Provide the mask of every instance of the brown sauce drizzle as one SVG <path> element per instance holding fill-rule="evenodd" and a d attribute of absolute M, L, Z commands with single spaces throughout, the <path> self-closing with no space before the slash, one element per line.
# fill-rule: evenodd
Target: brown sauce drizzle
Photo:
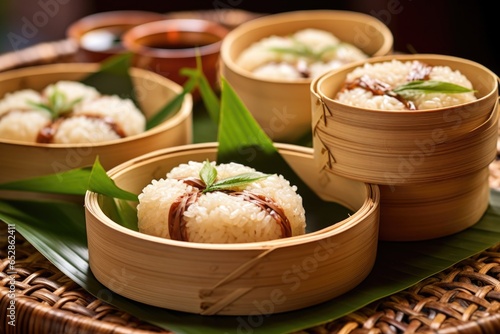
<path fill-rule="evenodd" d="M 108 125 L 111 129 L 114 132 L 121 138 L 127 137 L 122 127 L 118 124 L 110 117 L 97 115 L 85 114 L 79 114 L 66 117 L 60 117 L 44 126 L 39 132 L 36 139 L 36 143 L 52 143 L 54 137 L 59 127 L 63 120 L 72 117 L 78 117 L 82 116 L 91 119 L 95 119 L 100 120 Z"/>
<path fill-rule="evenodd" d="M 355 88 L 361 88 L 371 92 L 374 95 L 387 95 L 397 99 L 399 101 L 409 110 L 415 110 L 417 109 L 414 103 L 405 99 L 400 95 L 392 92 L 392 87 L 388 84 L 380 80 L 371 78 L 366 74 L 350 82 L 346 82 L 340 91 L 351 90 Z M 429 75 L 433 67 L 418 61 L 414 61 L 407 77 L 408 82 L 419 80 L 429 80 Z"/>
<path fill-rule="evenodd" d="M 201 193 L 200 191 L 196 191 L 191 193 L 185 194 L 177 198 L 171 206 L 169 212 L 168 222 L 169 232 L 170 238 L 173 240 L 188 241 L 187 233 L 185 228 L 186 222 L 184 218 L 184 213 L 189 207 L 191 205 L 196 202 Z"/>
<path fill-rule="evenodd" d="M 193 192 L 179 196 L 172 204 L 169 211 L 168 221 L 169 235 L 172 240 L 189 241 L 185 227 L 186 223 L 184 217 L 184 213 L 189 207 L 191 205 L 196 202 L 201 195 L 202 191 L 205 187 L 204 183 L 199 179 L 195 178 L 187 178 L 181 180 L 197 189 Z M 231 196 L 240 197 L 258 206 L 274 219 L 280 225 L 281 233 L 281 238 L 292 237 L 291 225 L 282 208 L 278 205 L 272 199 L 265 196 L 256 194 L 246 191 L 223 191 Z"/>

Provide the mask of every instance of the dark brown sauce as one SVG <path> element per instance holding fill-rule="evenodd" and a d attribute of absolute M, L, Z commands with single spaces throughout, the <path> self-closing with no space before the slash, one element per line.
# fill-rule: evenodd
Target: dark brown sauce
<path fill-rule="evenodd" d="M 148 45 L 149 48 L 162 49 L 188 49 L 202 46 L 207 45 L 206 43 L 192 44 L 182 43 L 176 42 L 178 43 L 171 43 L 167 41 L 165 41 L 161 43 L 156 43 Z"/>
<path fill-rule="evenodd" d="M 168 221 L 169 235 L 172 240 L 189 241 L 185 227 L 186 223 L 184 217 L 184 213 L 192 204 L 196 202 L 201 195 L 201 191 L 206 187 L 200 179 L 194 178 L 186 178 L 181 181 L 197 189 L 193 192 L 184 194 L 178 197 L 172 204 L 169 211 Z M 265 196 L 256 194 L 246 191 L 223 191 L 229 195 L 242 198 L 258 206 L 275 220 L 280 225 L 281 233 L 281 238 L 292 237 L 291 225 L 282 208 L 274 202 L 274 200 Z"/>

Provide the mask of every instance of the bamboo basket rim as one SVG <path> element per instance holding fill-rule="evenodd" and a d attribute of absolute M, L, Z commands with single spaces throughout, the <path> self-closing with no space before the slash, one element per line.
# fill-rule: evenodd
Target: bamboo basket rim
<path fill-rule="evenodd" d="M 56 149 L 81 148 L 112 147 L 162 132 L 170 128 L 174 128 L 191 115 L 193 104 L 193 99 L 191 94 L 187 93 L 184 97 L 183 101 L 177 112 L 158 125 L 141 133 L 121 138 L 95 143 L 74 143 L 70 144 L 52 143 L 33 143 L 22 141 L 3 138 L 0 138 L 0 144 L 5 145 L 10 145 L 22 147 L 32 147 Z M 69 63 L 60 63 L 48 64 L 19 68 L 10 70 L 0 73 L 0 82 L 7 80 L 24 77 L 28 75 L 58 74 L 71 73 L 80 73 L 83 75 L 95 72 L 101 66 L 97 63 L 88 63 L 73 62 Z M 169 88 L 175 94 L 180 94 L 183 88 L 178 84 L 169 79 L 151 71 L 135 67 L 130 67 L 130 73 L 133 80 L 136 77 L 151 78 Z"/>
<path fill-rule="evenodd" d="M 291 21 L 308 21 L 312 23 L 311 19 L 315 20 L 320 19 L 335 19 L 335 15 L 342 15 L 342 20 L 349 20 L 363 24 L 369 24 L 375 27 L 384 37 L 384 42 L 380 48 L 373 54 L 376 56 L 386 54 L 392 51 L 393 43 L 394 39 L 391 31 L 382 21 L 371 15 L 359 12 L 344 10 L 338 10 L 319 9 L 315 10 L 300 10 L 273 14 L 255 18 L 235 28 L 228 33 L 222 42 L 220 53 L 221 61 L 232 71 L 239 75 L 251 80 L 258 82 L 264 82 L 277 83 L 287 85 L 297 85 L 310 84 L 313 78 L 301 78 L 292 80 L 288 80 L 269 78 L 262 78 L 240 67 L 230 55 L 230 51 L 232 43 L 248 32 L 263 25 L 270 26 L 288 23 Z"/>
<path fill-rule="evenodd" d="M 101 223 L 120 233 L 143 240 L 145 242 L 157 243 L 176 247 L 198 249 L 228 251 L 241 251 L 273 249 L 279 247 L 291 247 L 323 239 L 341 233 L 350 228 L 358 224 L 366 213 L 377 209 L 380 205 L 380 191 L 377 185 L 371 184 L 361 181 L 350 180 L 364 184 L 366 197 L 363 205 L 347 218 L 322 229 L 302 235 L 286 238 L 267 241 L 227 244 L 214 244 L 178 241 L 150 235 L 129 229 L 116 223 L 105 214 L 98 203 L 100 195 L 90 191 L 86 192 L 84 200 L 86 209 L 89 214 L 93 214 L 99 219 Z M 217 147 L 217 143 L 213 142 L 189 144 L 157 150 L 140 156 L 113 167 L 106 173 L 112 178 L 125 172 L 130 168 L 134 167 L 155 158 L 161 159 L 164 154 L 174 153 L 182 150 L 182 152 L 205 150 L 209 150 Z M 313 149 L 306 147 L 291 144 L 281 143 L 275 143 L 276 147 L 281 150 L 298 155 L 307 156 L 312 156 Z"/>
<path fill-rule="evenodd" d="M 114 10 L 112 11 L 100 12 L 88 15 L 79 19 L 79 20 L 73 22 L 66 30 L 66 34 L 70 39 L 77 40 L 83 35 L 79 33 L 80 31 L 84 33 L 88 31 L 104 27 L 118 26 L 130 23 L 131 24 L 136 24 L 144 22 L 143 19 L 164 19 L 168 17 L 165 14 L 143 10 Z"/>
<path fill-rule="evenodd" d="M 399 60 L 403 61 L 410 60 L 435 60 L 440 59 L 464 63 L 478 68 L 491 76 L 496 82 L 495 88 L 483 96 L 472 101 L 453 106 L 430 109 L 404 110 L 389 110 L 360 107 L 356 106 L 355 108 L 363 111 L 369 113 L 398 114 L 424 114 L 443 111 L 448 108 L 459 107 L 466 107 L 472 104 L 480 102 L 490 98 L 496 93 L 498 94 L 500 79 L 495 73 L 483 65 L 471 60 L 454 56 L 430 53 L 425 53 L 421 54 L 397 54 L 376 56 L 365 60 L 353 62 L 342 67 L 325 73 L 314 79 L 311 83 L 311 92 L 319 99 L 335 105 L 350 106 L 341 102 L 322 91 L 321 87 L 323 82 L 340 73 L 345 72 L 345 75 L 358 67 L 368 63 L 373 64 L 393 60 Z"/>

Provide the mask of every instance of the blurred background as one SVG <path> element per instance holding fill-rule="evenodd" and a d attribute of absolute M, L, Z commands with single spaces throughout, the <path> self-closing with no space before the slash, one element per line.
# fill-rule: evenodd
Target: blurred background
<path fill-rule="evenodd" d="M 227 9 L 236 9 L 261 13 L 275 13 L 296 10 L 319 9 L 351 10 L 369 14 L 376 17 L 387 25 L 393 33 L 395 50 L 399 52 L 412 53 L 433 53 L 456 56 L 479 62 L 496 73 L 500 73 L 500 64 L 494 52 L 498 28 L 496 24 L 497 13 L 483 1 L 458 1 L 444 0 L 439 1 L 421 0 L 364 0 L 306 1 L 296 4 L 258 0 L 169 1 L 147 0 L 134 1 L 126 0 L 116 1 L 96 0 L 0 0 L 0 53 L 18 50 L 37 43 L 64 39 L 67 27 L 74 21 L 87 15 L 99 12 L 117 10 L 143 10 L 164 13 L 183 11 Z"/>

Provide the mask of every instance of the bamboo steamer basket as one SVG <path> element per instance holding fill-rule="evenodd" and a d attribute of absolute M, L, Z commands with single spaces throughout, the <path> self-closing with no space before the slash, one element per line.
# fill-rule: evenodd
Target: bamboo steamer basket
<path fill-rule="evenodd" d="M 391 54 L 393 46 L 393 35 L 386 25 L 374 17 L 366 14 L 347 11 L 325 10 L 311 10 L 307 11 L 295 11 L 264 16 L 244 23 L 232 30 L 225 38 L 221 46 L 220 64 L 221 74 L 233 88 L 251 113 L 269 137 L 278 142 L 290 142 L 296 140 L 310 131 L 311 121 L 309 87 L 312 79 L 306 78 L 297 80 L 265 79 L 257 77 L 251 72 L 240 67 L 236 62 L 239 55 L 251 45 L 266 37 L 274 35 L 284 36 L 306 28 L 314 28 L 330 32 L 343 41 L 356 46 L 370 56 L 379 56 Z"/>
<path fill-rule="evenodd" d="M 380 223 L 379 239 L 389 241 L 416 241 L 436 238 L 451 235 L 472 226 L 481 219 L 489 205 L 490 189 L 488 181 L 489 173 L 489 168 L 487 167 L 474 172 L 455 178 L 448 178 L 432 182 L 427 182 L 397 186 L 379 185 L 381 196 Z"/>
<path fill-rule="evenodd" d="M 344 82 L 347 74 L 362 63 L 349 65 L 337 71 L 332 71 L 318 78 L 311 85 L 311 101 L 313 116 L 313 145 L 317 168 L 346 177 L 379 185 L 381 193 L 381 217 L 379 238 L 383 240 L 398 241 L 425 240 L 450 235 L 474 225 L 484 213 L 489 203 L 488 165 L 495 159 L 498 134 L 498 87 L 496 75 L 480 64 L 456 57 L 437 55 L 394 55 L 368 59 L 368 63 L 384 62 L 393 59 L 402 61 L 420 60 L 432 65 L 448 66 L 469 78 L 477 92 L 478 100 L 457 106 L 430 110 L 404 111 L 373 110 L 348 106 L 334 100 L 334 96 Z"/>
<path fill-rule="evenodd" d="M 332 171 L 344 176 L 379 184 L 398 184 L 426 182 L 476 171 L 494 160 L 496 153 L 497 130 L 496 107 L 498 96 L 498 86 L 495 74 L 480 64 L 460 58 L 440 55 L 393 55 L 381 57 L 372 58 L 363 63 L 376 63 L 396 59 L 401 61 L 420 60 L 432 65 L 448 66 L 453 69 L 458 70 L 470 80 L 477 91 L 478 100 L 457 106 L 430 110 L 402 111 L 373 110 L 349 106 L 335 101 L 334 97 L 344 82 L 347 74 L 363 64 L 359 62 L 325 74 L 312 83 L 311 90 L 314 136 L 314 145 L 322 149 L 315 150 L 316 158 L 321 166 L 327 163 Z"/>
<path fill-rule="evenodd" d="M 108 169 L 139 155 L 158 149 L 173 146 L 192 143 L 192 108 L 193 104 L 191 95 L 187 95 L 176 113 L 161 124 L 140 134 L 119 139 L 100 143 L 54 144 L 29 143 L 6 139 L 0 139 L 0 153 L 2 160 L 0 167 L 0 183 L 49 174 L 84 166 L 92 165 L 97 156 L 104 168 Z M 83 63 L 69 63 L 65 64 L 42 65 L 7 71 L 0 74 L 0 96 L 22 89 L 29 88 L 39 91 L 49 84 L 62 80 L 79 80 L 99 69 L 99 64 Z M 169 101 L 182 91 L 182 87 L 172 81 L 152 72 L 132 67 L 130 74 L 134 84 L 138 101 L 146 117 L 150 117 Z"/>
<path fill-rule="evenodd" d="M 275 144 L 281 154 L 304 181 L 323 198 L 338 202 L 354 212 L 351 216 L 328 227 L 299 236 L 271 241 L 234 244 L 210 244 L 183 242 L 148 235 L 125 228 L 111 220 L 103 209 L 106 201 L 112 201 L 89 191 L 85 198 L 85 204 L 90 267 L 96 278 L 109 289 L 130 299 L 154 306 L 203 315 L 242 315 L 276 313 L 299 309 L 320 303 L 340 295 L 355 287 L 366 277 L 371 270 L 376 256 L 379 215 L 379 190 L 377 186 L 333 175 L 310 173 L 314 165 L 312 149 L 288 144 Z M 166 172 L 182 163 L 215 159 L 218 143 L 202 143 L 160 150 L 129 161 L 111 169 L 108 173 L 120 187 L 138 194 L 153 179 L 164 177 Z M 308 274 L 298 276 L 293 273 L 293 267 Z"/>

